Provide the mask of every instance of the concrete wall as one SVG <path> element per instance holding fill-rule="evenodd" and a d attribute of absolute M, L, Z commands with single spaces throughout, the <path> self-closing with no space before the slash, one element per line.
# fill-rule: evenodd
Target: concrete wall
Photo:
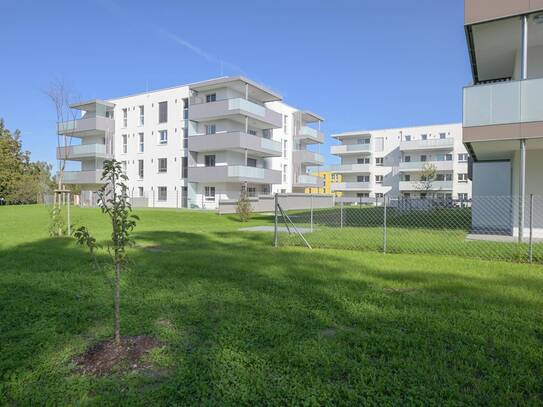
<path fill-rule="evenodd" d="M 314 209 L 330 208 L 334 207 L 334 195 L 320 195 L 298 194 L 293 193 L 285 195 L 282 194 L 278 195 L 278 201 L 280 206 L 285 210 L 300 210 L 313 208 Z M 275 198 L 272 194 L 267 196 L 261 196 L 249 199 L 253 212 L 261 213 L 264 212 L 274 212 L 275 208 Z M 219 214 L 229 214 L 236 213 L 237 204 L 237 200 L 223 200 L 219 202 L 218 211 Z"/>

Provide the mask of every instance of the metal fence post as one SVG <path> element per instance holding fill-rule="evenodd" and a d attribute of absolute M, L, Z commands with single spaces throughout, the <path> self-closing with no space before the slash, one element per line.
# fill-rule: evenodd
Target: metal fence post
<path fill-rule="evenodd" d="M 67 221 L 68 219 L 67 226 L 68 236 L 71 236 L 71 216 L 70 212 L 71 202 L 71 192 L 68 193 L 67 204 Z"/>
<path fill-rule="evenodd" d="M 383 197 L 383 253 L 387 252 L 387 196 Z"/>
<path fill-rule="evenodd" d="M 314 217 L 313 210 L 313 195 L 310 195 L 310 229 L 312 233 L 313 231 L 313 215 Z"/>
<path fill-rule="evenodd" d="M 344 221 L 343 218 L 343 209 L 344 203 L 343 205 L 343 200 L 341 200 L 340 203 L 340 228 L 343 228 Z"/>
<path fill-rule="evenodd" d="M 534 196 L 532 193 L 530 196 L 530 204 L 529 225 L 529 262 L 532 263 L 533 261 L 533 210 Z"/>
<path fill-rule="evenodd" d="M 279 194 L 275 193 L 274 198 L 274 247 L 278 247 L 278 195 Z"/>
<path fill-rule="evenodd" d="M 176 189 L 176 209 L 179 209 L 179 191 L 180 190 Z"/>

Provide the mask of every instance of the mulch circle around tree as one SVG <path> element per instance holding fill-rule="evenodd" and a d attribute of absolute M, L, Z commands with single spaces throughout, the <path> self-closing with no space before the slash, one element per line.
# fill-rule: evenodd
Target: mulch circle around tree
<path fill-rule="evenodd" d="M 98 342 L 92 346 L 83 354 L 73 359 L 78 372 L 98 376 L 108 375 L 114 372 L 143 372 L 153 368 L 152 363 L 144 360 L 144 356 L 152 349 L 159 348 L 164 344 L 155 338 L 141 335 L 143 336 L 137 336 L 123 337 L 121 340 L 121 345 L 117 347 L 114 343 L 113 339 L 105 341 Z"/>

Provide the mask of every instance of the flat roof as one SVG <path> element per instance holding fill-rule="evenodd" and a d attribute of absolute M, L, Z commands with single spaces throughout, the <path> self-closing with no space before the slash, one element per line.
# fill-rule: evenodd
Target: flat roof
<path fill-rule="evenodd" d="M 99 99 L 93 99 L 85 101 L 75 103 L 69 106 L 71 107 L 71 108 L 80 110 L 91 111 L 95 110 L 95 106 L 98 104 L 104 105 L 108 107 L 114 108 L 115 104 L 111 102 Z"/>
<path fill-rule="evenodd" d="M 322 123 L 324 120 L 324 118 L 310 111 L 306 110 L 302 110 L 303 118 L 304 121 L 309 123 L 321 121 Z"/>
<path fill-rule="evenodd" d="M 387 128 L 368 130 L 364 130 L 344 132 L 330 135 L 333 138 L 339 139 L 343 138 L 363 135 L 367 136 L 371 136 L 373 132 L 392 131 L 396 131 L 405 130 L 419 128 L 427 128 L 449 126 L 462 126 L 462 122 L 456 122 L 454 123 L 435 124 L 429 125 L 417 125 L 401 127 Z"/>
<path fill-rule="evenodd" d="M 250 91 L 261 100 L 265 102 L 278 101 L 282 101 L 282 96 L 279 94 L 243 76 L 231 76 L 233 77 L 226 76 L 193 83 L 188 85 L 192 90 L 201 91 L 211 90 L 219 86 L 223 85 L 235 88 L 239 91 L 243 91 L 246 83 L 251 87 Z"/>

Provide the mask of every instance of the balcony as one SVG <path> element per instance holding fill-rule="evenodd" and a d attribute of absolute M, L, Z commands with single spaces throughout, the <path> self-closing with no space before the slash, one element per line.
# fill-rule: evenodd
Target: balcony
<path fill-rule="evenodd" d="M 343 144 L 341 145 L 331 146 L 331 154 L 336 155 L 361 154 L 371 154 L 372 148 L 371 144 Z"/>
<path fill-rule="evenodd" d="M 105 144 L 82 144 L 80 145 L 69 146 L 61 147 L 57 147 L 57 154 L 56 152 L 57 159 L 63 159 L 77 161 L 85 159 L 96 158 L 107 159 L 112 158 L 113 155 L 109 152 L 108 152 Z"/>
<path fill-rule="evenodd" d="M 400 151 L 430 150 L 449 150 L 454 148 L 454 138 L 447 138 L 443 139 L 434 139 L 420 140 L 400 141 Z"/>
<path fill-rule="evenodd" d="M 453 188 L 453 181 L 432 181 L 430 187 L 424 183 L 420 181 L 399 181 L 399 190 L 402 191 L 451 191 Z"/>
<path fill-rule="evenodd" d="M 347 192 L 352 191 L 356 192 L 360 191 L 364 192 L 371 191 L 373 185 L 369 182 L 345 182 L 341 183 L 331 183 L 331 192 Z"/>
<path fill-rule="evenodd" d="M 219 133 L 207 135 L 197 135 L 189 137 L 188 142 L 190 151 L 199 152 L 204 152 L 230 150 L 239 152 L 250 151 L 252 155 L 260 157 L 280 157 L 282 154 L 281 143 L 273 140 L 241 132 L 229 132 L 227 133 Z"/>
<path fill-rule="evenodd" d="M 201 103 L 191 104 L 189 112 L 190 120 L 197 121 L 209 121 L 230 118 L 235 119 L 237 115 L 241 118 L 246 116 L 252 119 L 251 125 L 262 129 L 271 128 L 280 128 L 283 124 L 283 118 L 281 114 L 269 109 L 264 106 L 242 98 L 230 98 L 207 103 Z"/>
<path fill-rule="evenodd" d="M 115 123 L 113 119 L 100 116 L 94 116 L 96 117 L 85 118 L 57 123 L 57 132 L 61 135 L 67 135 L 71 137 L 84 137 L 90 135 L 94 135 L 112 133 L 115 131 Z"/>
<path fill-rule="evenodd" d="M 324 164 L 325 160 L 324 156 L 320 154 L 306 150 L 294 150 L 293 154 L 295 162 L 305 165 L 314 165 L 318 166 Z"/>
<path fill-rule="evenodd" d="M 420 161 L 404 162 L 400 162 L 399 170 L 403 172 L 419 172 L 424 170 L 425 166 L 435 166 L 437 171 L 453 171 L 453 167 L 454 165 L 452 160 L 447 161 Z"/>
<path fill-rule="evenodd" d="M 210 183 L 214 184 L 219 183 L 240 183 L 244 182 L 260 184 L 281 184 L 281 171 L 262 168 L 252 167 L 237 165 L 222 165 L 224 166 L 206 167 L 189 167 L 188 178 L 190 182 Z"/>
<path fill-rule="evenodd" d="M 330 166 L 330 171 L 336 173 L 370 173 L 372 168 L 373 167 L 369 164 L 345 164 L 341 165 L 336 165 Z"/>
<path fill-rule="evenodd" d="M 298 130 L 295 136 L 295 140 L 308 144 L 323 144 L 325 140 L 324 134 L 321 132 L 308 126 L 301 126 Z"/>
<path fill-rule="evenodd" d="M 528 80 L 504 82 L 485 85 L 478 85 L 464 88 L 464 115 L 463 123 L 464 127 L 472 127 L 522 123 L 539 122 L 543 121 L 543 78 Z"/>
<path fill-rule="evenodd" d="M 89 171 L 68 171 L 64 172 L 64 183 L 69 184 L 99 184 L 104 183 L 101 181 L 102 175 L 102 170 L 93 170 Z"/>
<path fill-rule="evenodd" d="M 299 175 L 295 181 L 293 185 L 293 187 L 316 187 L 320 188 L 324 186 L 324 181 L 322 177 L 320 177 L 309 175 Z"/>

